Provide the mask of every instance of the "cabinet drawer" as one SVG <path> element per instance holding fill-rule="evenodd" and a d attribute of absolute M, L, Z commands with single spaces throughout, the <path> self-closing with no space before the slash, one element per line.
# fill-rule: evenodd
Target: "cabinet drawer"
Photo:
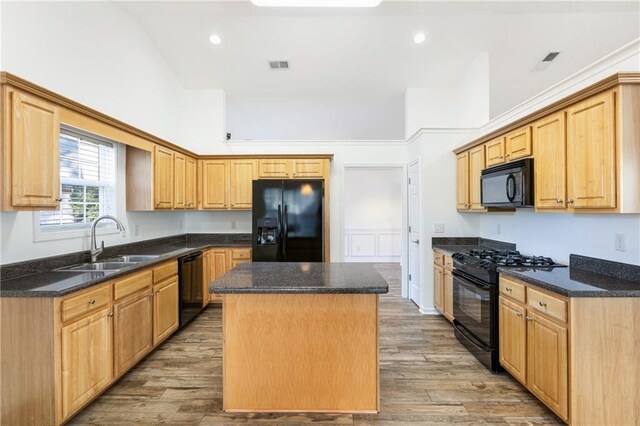
<path fill-rule="evenodd" d="M 114 299 L 117 300 L 134 293 L 146 287 L 152 286 L 153 273 L 151 269 L 133 274 L 117 281 L 114 285 Z"/>
<path fill-rule="evenodd" d="M 525 303 L 525 286 L 505 278 L 500 278 L 500 293 L 522 303 Z"/>
<path fill-rule="evenodd" d="M 76 296 L 71 297 L 62 301 L 61 306 L 61 313 L 62 321 L 65 322 L 102 308 L 110 303 L 111 299 L 111 283 L 89 291 Z"/>
<path fill-rule="evenodd" d="M 232 249 L 232 259 L 237 260 L 247 260 L 251 259 L 252 253 L 251 254 L 251 249 L 245 248 L 243 249 Z"/>
<path fill-rule="evenodd" d="M 566 323 L 567 319 L 567 303 L 564 301 L 547 294 L 538 291 L 531 288 L 527 288 L 527 305 L 531 308 L 548 316 L 559 320 Z"/>
<path fill-rule="evenodd" d="M 444 255 L 441 253 L 434 251 L 434 263 L 441 266 L 444 266 Z"/>
<path fill-rule="evenodd" d="M 449 256 L 444 256 L 444 266 L 447 270 L 451 271 L 453 268 L 453 261 L 451 257 Z"/>
<path fill-rule="evenodd" d="M 157 267 L 153 269 L 153 283 L 157 283 L 163 280 L 172 276 L 177 275 L 178 269 L 177 261 L 172 261 Z"/>

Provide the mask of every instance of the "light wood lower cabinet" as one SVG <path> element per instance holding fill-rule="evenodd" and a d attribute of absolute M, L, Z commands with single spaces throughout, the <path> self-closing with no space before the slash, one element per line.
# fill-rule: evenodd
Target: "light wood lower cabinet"
<path fill-rule="evenodd" d="M 97 395 L 111 383 L 113 376 L 112 327 L 112 313 L 110 307 L 98 311 L 84 318 L 61 327 L 61 358 L 62 418 L 66 418 L 74 413 Z M 24 368 L 34 368 L 34 366 L 24 366 Z"/>
<path fill-rule="evenodd" d="M 204 255 L 204 259 L 205 265 L 203 269 L 204 278 L 203 281 L 203 290 L 205 297 L 203 304 L 205 307 L 209 302 L 222 303 L 222 294 L 209 294 L 208 288 L 210 283 L 223 275 L 230 270 L 236 267 L 238 264 L 251 261 L 252 251 L 250 247 L 245 248 L 216 248 L 208 250 Z"/>
<path fill-rule="evenodd" d="M 500 362 L 502 366 L 563 420 L 571 425 L 618 425 L 637 424 L 640 420 L 640 400 L 637 396 L 638 381 L 630 378 L 640 377 L 640 364 L 636 361 L 640 348 L 640 321 L 634 320 L 640 310 L 640 298 L 593 297 L 581 298 L 566 298 L 518 280 L 502 276 L 500 280 L 499 341 Z"/>
<path fill-rule="evenodd" d="M 434 306 L 440 313 L 444 312 L 444 272 L 443 267 L 438 265 L 434 264 L 434 268 L 433 272 L 434 276 Z"/>
<path fill-rule="evenodd" d="M 115 303 L 113 311 L 114 317 L 114 364 L 115 376 L 121 375 L 146 355 L 153 348 L 152 329 L 153 312 L 152 307 L 152 294 L 149 286 Z"/>
<path fill-rule="evenodd" d="M 443 314 L 449 321 L 453 321 L 454 317 L 453 312 L 453 280 L 452 271 L 445 268 L 444 271 L 443 287 L 444 303 L 444 310 Z"/>
<path fill-rule="evenodd" d="M 2 362 L 0 418 L 3 424 L 62 424 L 97 396 L 176 330 L 179 324 L 177 262 L 171 261 L 151 269 L 134 273 L 60 298 L 0 298 L 0 329 L 3 343 L 0 347 L 0 358 Z"/>
<path fill-rule="evenodd" d="M 173 333 L 179 326 L 179 290 L 178 277 L 175 276 L 153 285 L 153 344 L 157 345 Z"/>
<path fill-rule="evenodd" d="M 453 321 L 454 317 L 453 312 L 453 277 L 452 273 L 453 267 L 453 263 L 451 257 L 438 252 L 434 250 L 434 262 L 433 266 L 434 282 L 434 307 L 450 321 Z"/>

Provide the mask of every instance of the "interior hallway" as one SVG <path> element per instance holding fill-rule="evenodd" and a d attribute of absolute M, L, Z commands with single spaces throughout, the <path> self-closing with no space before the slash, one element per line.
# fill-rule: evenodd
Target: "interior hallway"
<path fill-rule="evenodd" d="M 421 315 L 413 303 L 401 297 L 399 264 L 375 264 L 378 270 L 389 283 L 390 293 L 380 297 L 380 365 L 381 413 L 377 415 L 275 414 L 227 414 L 222 412 L 222 383 L 221 308 L 209 308 L 182 332 L 174 336 L 127 374 L 121 380 L 72 420 L 70 424 L 98 424 L 102 425 L 133 424 L 205 425 L 246 424 L 342 424 L 353 425 L 380 424 L 464 424 L 521 425 L 562 424 L 552 413 L 510 376 L 491 374 L 455 340 L 451 326 L 444 318 Z"/>

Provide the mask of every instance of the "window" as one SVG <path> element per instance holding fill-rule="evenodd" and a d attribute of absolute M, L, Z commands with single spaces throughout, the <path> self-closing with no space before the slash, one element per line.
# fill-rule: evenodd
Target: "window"
<path fill-rule="evenodd" d="M 61 193 L 62 200 L 58 211 L 41 211 L 39 219 L 41 231 L 85 228 L 100 215 L 107 214 L 115 214 L 115 182 L 116 178 L 115 159 L 115 145 L 98 137 L 87 135 L 62 126 L 60 138 L 60 171 Z"/>

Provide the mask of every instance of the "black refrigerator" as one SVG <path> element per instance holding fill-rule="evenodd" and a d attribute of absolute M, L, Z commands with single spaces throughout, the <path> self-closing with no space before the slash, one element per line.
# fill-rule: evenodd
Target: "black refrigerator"
<path fill-rule="evenodd" d="M 253 246 L 253 261 L 262 262 L 272 261 L 277 262 L 324 262 L 324 180 L 254 180 L 253 185 L 253 210 L 252 214 Z"/>

